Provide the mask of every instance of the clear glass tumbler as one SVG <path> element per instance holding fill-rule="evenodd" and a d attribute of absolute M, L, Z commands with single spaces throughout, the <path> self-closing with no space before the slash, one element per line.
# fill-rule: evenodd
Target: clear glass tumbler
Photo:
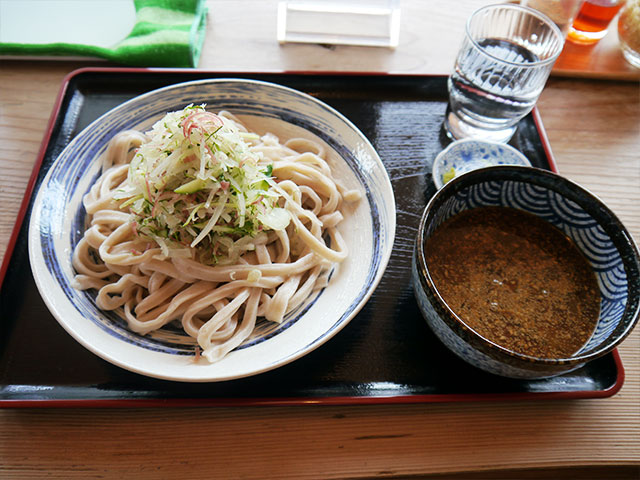
<path fill-rule="evenodd" d="M 626 60 L 635 67 L 640 68 L 640 0 L 627 0 L 626 5 L 620 15 L 618 22 L 618 33 L 621 49 Z"/>
<path fill-rule="evenodd" d="M 449 97 L 449 107 L 444 124 L 445 130 L 452 139 L 475 138 L 503 142 L 509 141 L 516 129 L 518 121 L 531 111 L 543 89 L 555 61 L 563 48 L 564 36 L 559 28 L 545 15 L 533 9 L 514 4 L 500 4 L 483 7 L 472 14 L 467 23 L 463 43 L 456 60 L 454 70 L 448 81 Z"/>
<path fill-rule="evenodd" d="M 583 0 L 521 0 L 519 5 L 527 6 L 536 9 L 549 17 L 561 30 L 566 36 L 579 9 L 583 3 Z"/>

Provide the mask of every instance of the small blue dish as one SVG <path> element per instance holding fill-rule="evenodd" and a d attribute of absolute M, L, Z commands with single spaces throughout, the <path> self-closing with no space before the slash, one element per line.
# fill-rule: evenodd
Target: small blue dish
<path fill-rule="evenodd" d="M 435 185 L 439 189 L 450 180 L 467 172 L 481 168 L 498 165 L 512 165 L 531 166 L 529 160 L 518 150 L 506 144 L 474 139 L 464 139 L 453 142 L 437 155 L 434 161 L 432 173 Z"/>

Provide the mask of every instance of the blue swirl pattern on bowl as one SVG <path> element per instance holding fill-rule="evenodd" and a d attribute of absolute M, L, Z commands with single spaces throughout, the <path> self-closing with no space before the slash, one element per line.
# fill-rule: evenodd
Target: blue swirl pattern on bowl
<path fill-rule="evenodd" d="M 395 231 L 395 204 L 389 178 L 375 150 L 359 130 L 344 117 L 327 105 L 310 96 L 289 88 L 265 82 L 239 79 L 219 79 L 189 82 L 160 89 L 137 97 L 103 115 L 74 138 L 52 165 L 38 192 L 30 226 L 30 252 L 32 269 L 42 296 L 56 318 L 77 340 L 102 357 L 125 368 L 152 376 L 189 381 L 206 381 L 241 377 L 270 369 L 295 359 L 322 344 L 348 323 L 373 292 L 389 259 Z M 147 130 L 168 111 L 178 110 L 191 103 L 204 104 L 212 111 L 228 110 L 237 115 L 311 134 L 327 145 L 343 179 L 347 178 L 365 195 L 355 215 L 347 220 L 349 230 L 358 231 L 367 253 L 360 252 L 347 286 L 342 285 L 340 310 L 333 318 L 323 320 L 325 326 L 306 341 L 294 344 L 271 357 L 262 355 L 263 361 L 251 358 L 243 368 L 222 370 L 214 367 L 192 371 L 176 360 L 164 371 L 146 363 L 163 362 L 168 357 L 193 357 L 195 341 L 180 328 L 171 324 L 144 336 L 132 332 L 117 312 L 100 312 L 95 303 L 95 291 L 79 292 L 70 285 L 74 274 L 71 262 L 73 249 L 85 231 L 86 213 L 82 205 L 82 198 L 100 174 L 99 157 L 106 149 L 109 140 L 118 132 L 129 129 Z M 236 351 L 249 350 L 285 332 L 307 315 L 325 294 L 324 290 L 315 293 L 280 323 L 259 322 L 253 334 Z M 131 348 L 126 357 L 117 342 L 166 356 L 145 360 L 143 353 Z M 112 338 L 115 344 L 87 327 L 88 321 Z"/>
<path fill-rule="evenodd" d="M 626 337 L 638 320 L 640 285 L 638 250 L 630 235 L 614 214 L 595 197 L 577 185 L 557 175 L 538 169 L 514 166 L 484 168 L 468 173 L 453 180 L 437 193 L 426 207 L 420 226 L 413 259 L 414 290 L 421 310 L 432 329 L 445 345 L 466 361 L 489 372 L 516 378 L 538 378 L 560 374 L 578 368 L 587 362 L 607 353 Z M 597 277 L 601 296 L 601 312 L 595 331 L 589 341 L 569 359 L 538 359 L 511 352 L 482 338 L 461 322 L 440 297 L 430 278 L 424 259 L 423 244 L 445 220 L 462 211 L 483 206 L 500 206 L 517 208 L 534 214 L 556 226 L 575 242 L 590 263 Z"/>

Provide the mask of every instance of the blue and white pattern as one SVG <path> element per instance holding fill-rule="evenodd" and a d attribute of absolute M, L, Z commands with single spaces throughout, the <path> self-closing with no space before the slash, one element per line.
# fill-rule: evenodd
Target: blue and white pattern
<path fill-rule="evenodd" d="M 576 368 L 589 359 L 611 349 L 621 339 L 625 337 L 638 320 L 639 268 L 638 250 L 631 238 L 611 212 L 590 194 L 569 181 L 551 173 L 531 168 L 516 168 L 490 167 L 465 175 L 448 184 L 432 199 L 425 212 L 420 229 L 424 233 L 419 242 L 429 237 L 443 221 L 462 211 L 483 206 L 500 206 L 516 208 L 534 214 L 556 226 L 572 239 L 590 263 L 597 277 L 601 296 L 600 316 L 594 333 L 590 339 L 572 358 L 565 361 L 549 362 L 548 367 L 537 365 L 535 369 L 532 362 L 504 361 L 497 349 L 493 349 L 495 356 L 487 355 L 492 349 L 483 350 L 476 344 L 470 344 L 460 337 L 443 319 L 447 312 L 440 311 L 425 292 L 428 288 L 419 268 L 418 245 L 414 254 L 413 277 L 416 296 L 421 310 L 436 335 L 457 355 L 480 368 L 496 374 L 519 378 L 533 378 L 566 372 Z"/>
<path fill-rule="evenodd" d="M 49 170 L 36 197 L 30 225 L 29 246 L 31 265 L 40 292 L 52 313 L 70 334 L 94 353 L 115 364 L 136 372 L 160 378 L 188 381 L 215 381 L 247 376 L 283 365 L 309 352 L 329 339 L 347 324 L 366 302 L 379 282 L 390 256 L 395 234 L 395 202 L 389 177 L 379 157 L 369 142 L 352 123 L 332 108 L 310 96 L 286 87 L 264 82 L 239 79 L 217 79 L 184 83 L 157 90 L 132 99 L 102 116 L 80 133 L 64 150 Z M 271 132 L 283 138 L 298 136 L 310 138 L 325 144 L 334 173 L 346 187 L 360 190 L 364 197 L 346 216 L 341 228 L 350 252 L 350 257 L 332 272 L 332 280 L 324 290 L 315 294 L 280 324 L 262 322 L 246 342 L 220 362 L 210 365 L 193 361 L 194 341 L 178 327 L 170 325 L 145 337 L 131 332 L 116 312 L 104 312 L 97 309 L 92 292 L 80 292 L 70 287 L 74 273 L 71 263 L 72 250 L 83 234 L 85 222 L 82 198 L 100 174 L 99 158 L 114 134 L 127 129 L 147 130 L 168 111 L 180 110 L 189 104 L 205 104 L 210 111 L 229 110 L 259 134 Z"/>
<path fill-rule="evenodd" d="M 445 177 L 454 178 L 475 169 L 498 165 L 513 165 L 532 166 L 526 156 L 516 149 L 506 144 L 474 139 L 465 139 L 454 141 L 438 154 L 434 160 L 432 170 L 432 175 L 435 185 L 439 189 L 446 183 Z"/>

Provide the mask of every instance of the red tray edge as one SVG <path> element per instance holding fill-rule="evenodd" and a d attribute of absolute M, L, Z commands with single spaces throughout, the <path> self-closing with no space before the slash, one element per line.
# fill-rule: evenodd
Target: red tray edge
<path fill-rule="evenodd" d="M 359 397 L 351 396 L 295 398 L 297 397 L 269 398 L 241 398 L 203 399 L 199 398 L 167 399 L 68 399 L 0 400 L 0 408 L 76 408 L 80 407 L 91 408 L 128 408 L 151 407 L 243 407 L 324 406 L 404 405 L 415 404 L 486 402 L 512 401 L 585 399 L 606 398 L 613 396 L 621 389 L 624 379 L 624 374 L 620 357 L 617 349 L 612 352 L 618 371 L 618 381 L 608 389 L 596 391 L 552 392 L 534 392 L 471 394 L 437 394 Z"/>
<path fill-rule="evenodd" d="M 178 407 L 193 406 L 280 406 L 303 405 L 351 405 L 396 404 L 491 401 L 539 399 L 561 399 L 606 398 L 614 395 L 623 387 L 625 376 L 624 367 L 617 349 L 612 352 L 617 371 L 616 382 L 605 390 L 566 392 L 540 392 L 469 394 L 448 394 L 364 397 L 329 397 L 291 398 L 185 399 L 69 399 L 54 400 L 50 399 L 19 400 L 0 399 L 0 408 L 59 407 L 141 407 L 174 406 Z M 288 71 L 283 70 L 246 72 L 231 72 L 187 69 L 158 68 L 100 67 L 85 67 L 74 70 L 65 76 L 58 93 L 21 203 L 0 270 L 0 289 L 2 286 L 25 216 L 54 126 L 61 109 L 63 98 L 72 80 L 79 75 L 89 73 L 210 73 L 214 75 L 283 74 L 314 75 L 380 76 L 394 77 L 393 73 L 367 72 L 305 71 Z M 557 165 L 537 107 L 532 110 L 534 122 L 542 143 L 551 171 L 558 173 Z M 403 74 L 398 76 L 433 77 L 441 75 Z"/>

